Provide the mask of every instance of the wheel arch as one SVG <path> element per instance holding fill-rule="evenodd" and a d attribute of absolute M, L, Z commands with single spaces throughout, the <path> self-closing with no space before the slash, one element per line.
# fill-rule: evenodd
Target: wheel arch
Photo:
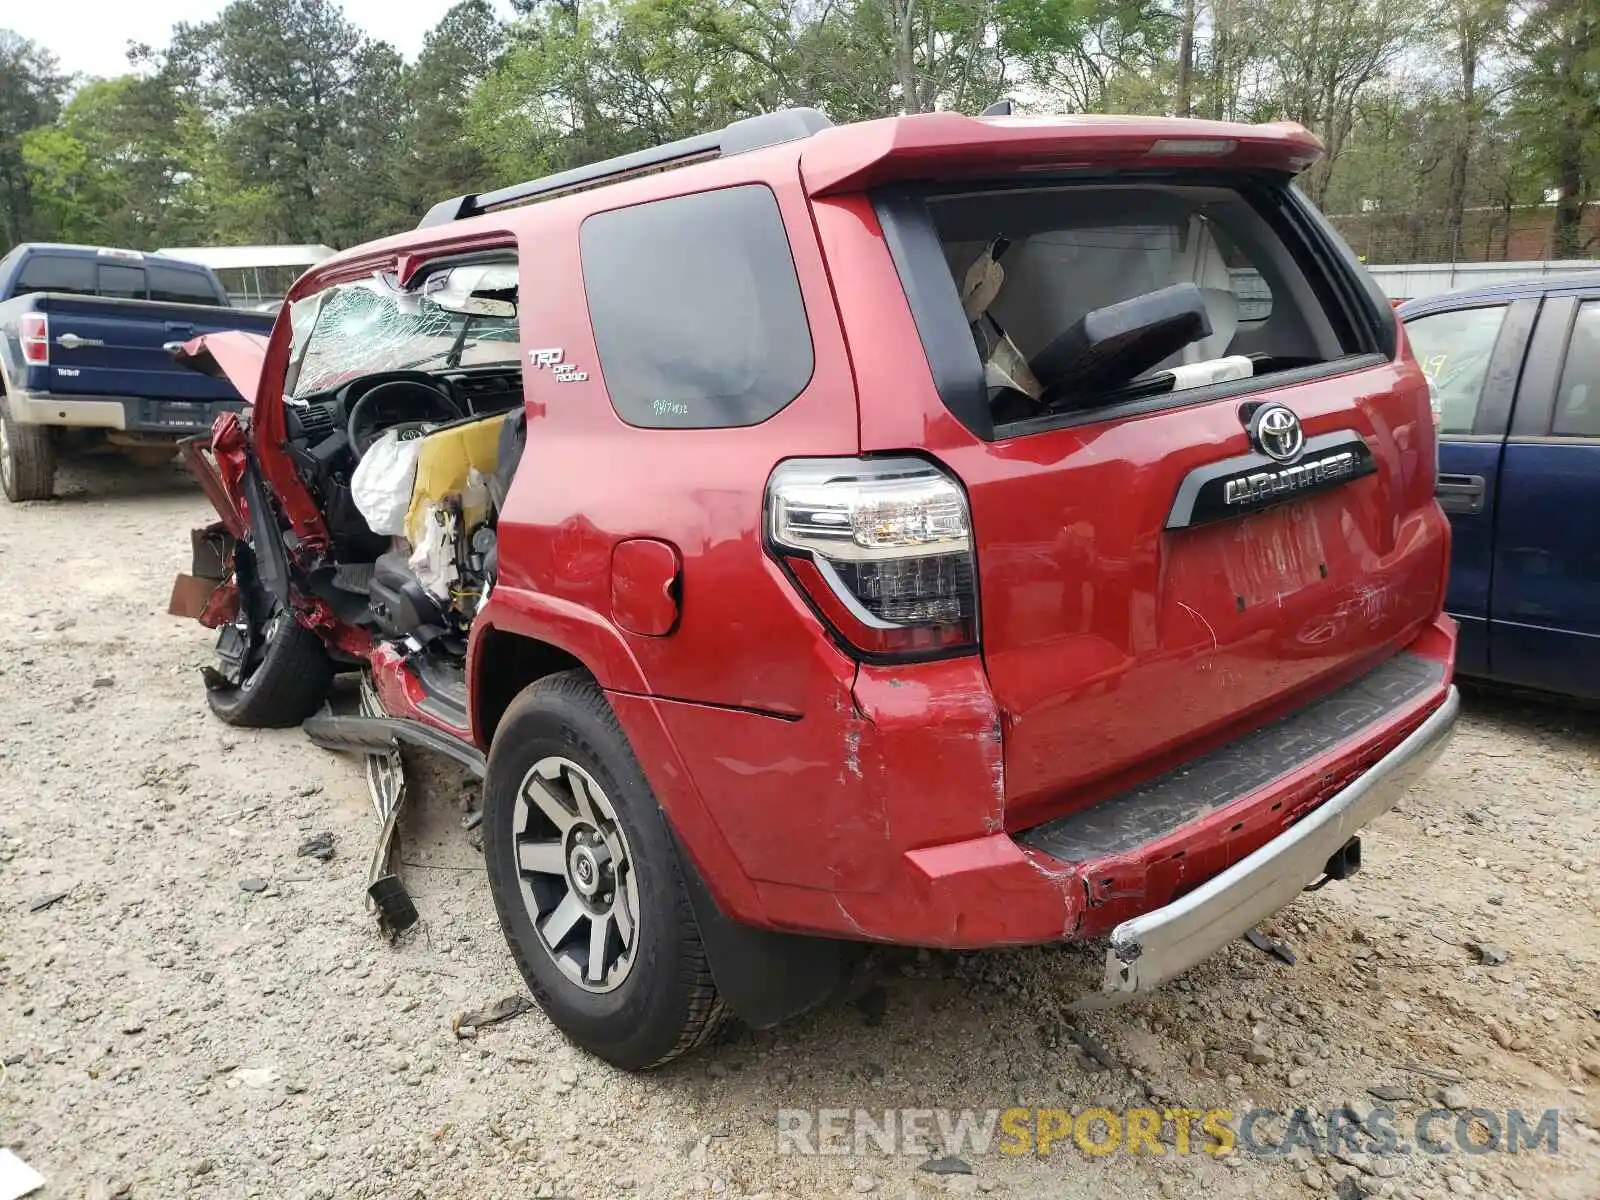
<path fill-rule="evenodd" d="M 487 754 L 494 731 L 511 701 L 525 686 L 547 675 L 575 668 L 584 669 L 602 689 L 645 694 L 649 690 L 639 665 L 621 632 L 603 615 L 586 606 L 535 589 L 511 584 L 502 576 L 474 621 L 468 652 L 469 705 L 472 737 Z"/>
<path fill-rule="evenodd" d="M 493 626 L 474 631 L 469 667 L 470 675 L 469 701 L 471 728 L 474 741 L 487 753 L 496 729 L 508 708 L 522 690 L 539 679 L 574 668 L 583 669 L 593 676 L 593 670 L 572 652 L 550 642 Z"/>

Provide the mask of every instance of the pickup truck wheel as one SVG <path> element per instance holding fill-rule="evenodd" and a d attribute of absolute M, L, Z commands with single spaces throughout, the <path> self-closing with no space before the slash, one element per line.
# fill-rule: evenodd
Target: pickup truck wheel
<path fill-rule="evenodd" d="M 591 677 L 575 670 L 546 677 L 524 689 L 502 718 L 491 749 L 484 789 L 484 850 L 491 892 L 508 945 L 536 1001 L 557 1027 L 578 1045 L 622 1069 L 641 1070 L 660 1065 L 704 1043 L 724 1017 L 664 818 L 613 712 Z"/>
<path fill-rule="evenodd" d="M 55 446 L 50 428 L 36 425 L 23 425 L 13 420 L 5 396 L 0 395 L 0 487 L 11 502 L 48 499 L 52 497 L 56 462 Z"/>
<path fill-rule="evenodd" d="M 209 680 L 207 698 L 212 712 L 229 725 L 254 728 L 276 728 L 296 725 L 315 713 L 324 703 L 334 678 L 334 666 L 319 637 L 280 607 L 266 621 L 259 648 L 246 664 L 241 682 L 236 686 Z"/>

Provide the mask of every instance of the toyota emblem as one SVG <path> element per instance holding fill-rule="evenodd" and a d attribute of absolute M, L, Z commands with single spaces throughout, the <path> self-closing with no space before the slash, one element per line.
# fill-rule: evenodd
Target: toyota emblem
<path fill-rule="evenodd" d="M 1298 457 L 1304 448 L 1304 432 L 1298 417 L 1288 408 L 1280 404 L 1268 404 L 1258 410 L 1249 424 L 1251 440 L 1262 453 L 1277 462 L 1287 463 Z"/>

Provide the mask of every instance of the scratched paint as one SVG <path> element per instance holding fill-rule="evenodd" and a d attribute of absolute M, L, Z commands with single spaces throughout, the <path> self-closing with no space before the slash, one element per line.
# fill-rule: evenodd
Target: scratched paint
<path fill-rule="evenodd" d="M 1284 600 L 1320 580 L 1327 557 L 1323 546 L 1315 505 L 1304 502 L 1285 506 L 1279 510 L 1248 517 L 1229 527 L 1220 547 L 1226 577 L 1235 596 L 1243 598 L 1247 607 L 1269 604 L 1281 605 Z"/>

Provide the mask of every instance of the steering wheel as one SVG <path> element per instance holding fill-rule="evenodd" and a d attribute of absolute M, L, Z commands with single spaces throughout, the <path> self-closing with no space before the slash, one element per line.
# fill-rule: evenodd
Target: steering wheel
<path fill-rule="evenodd" d="M 437 385 L 412 379 L 400 379 L 377 384 L 360 397 L 350 409 L 347 424 L 347 436 L 357 459 L 362 457 L 381 433 L 389 429 L 399 429 L 402 439 L 407 432 L 420 431 L 424 424 L 458 420 L 466 415 L 455 399 Z M 372 418 L 382 399 L 396 395 L 403 391 L 415 398 L 420 413 L 380 428 Z M 409 410 L 413 406 L 407 400 L 406 406 Z"/>

